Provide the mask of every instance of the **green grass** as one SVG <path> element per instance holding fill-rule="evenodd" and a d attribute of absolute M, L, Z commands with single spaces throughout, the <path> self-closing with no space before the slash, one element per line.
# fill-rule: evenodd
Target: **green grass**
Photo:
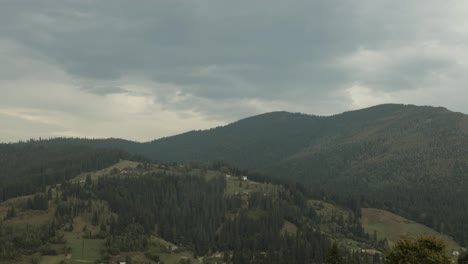
<path fill-rule="evenodd" d="M 71 248 L 71 261 L 70 263 L 87 261 L 88 262 L 93 262 L 100 259 L 100 251 L 105 241 L 101 239 L 85 239 L 81 238 L 81 235 L 75 233 L 65 232 L 65 237 L 67 241 L 67 246 Z"/>
<path fill-rule="evenodd" d="M 345 209 L 333 204 L 317 200 L 309 200 L 308 202 L 310 206 L 312 206 L 316 211 L 319 215 L 327 219 L 327 221 L 334 217 L 339 217 L 343 216 L 345 219 L 348 217 L 349 211 L 348 209 Z"/>
<path fill-rule="evenodd" d="M 121 160 L 120 162 L 113 165 L 107 168 L 94 172 L 87 173 L 83 173 L 79 175 L 71 180 L 73 182 L 79 182 L 85 180 L 88 174 L 90 175 L 92 180 L 95 181 L 100 177 L 107 175 L 114 169 L 118 169 L 119 171 L 125 168 L 134 168 L 140 163 L 126 160 Z"/>
<path fill-rule="evenodd" d="M 227 186 L 226 184 L 226 189 L 225 193 L 228 195 L 237 194 L 235 193 L 242 194 L 253 192 L 261 192 L 267 195 L 275 195 L 278 191 L 279 186 L 268 183 L 261 183 L 248 180 L 244 181 L 241 180 L 237 177 L 231 177 L 226 180 Z"/>
<path fill-rule="evenodd" d="M 53 202 L 49 202 L 49 208 L 46 210 L 27 210 L 23 211 L 28 199 L 32 199 L 34 195 L 27 195 L 10 199 L 0 203 L 0 220 L 3 220 L 6 215 L 8 210 L 12 207 L 14 207 L 16 212 L 16 216 L 11 219 L 5 221 L 4 224 L 9 225 L 41 225 L 49 223 L 54 217 L 55 213 L 55 205 Z"/>
<path fill-rule="evenodd" d="M 63 255 L 60 255 L 56 256 L 42 256 L 40 262 L 38 263 L 43 264 L 59 264 L 63 259 L 64 261 L 66 257 Z"/>
<path fill-rule="evenodd" d="M 165 263 L 166 264 L 177 264 L 179 263 L 181 259 L 185 258 L 186 259 L 190 259 L 191 261 L 191 263 L 200 263 L 197 259 L 193 258 L 193 254 L 192 253 L 187 251 L 187 252 L 176 253 L 170 254 L 161 254 L 160 257 L 161 261 Z"/>
<path fill-rule="evenodd" d="M 284 234 L 296 235 L 298 230 L 297 226 L 292 223 L 288 221 L 285 221 L 281 230 L 281 233 Z"/>
<path fill-rule="evenodd" d="M 185 258 L 191 260 L 191 263 L 201 263 L 193 257 L 193 252 L 179 248 L 175 245 L 169 242 L 157 237 L 152 237 L 150 241 L 148 250 L 153 254 L 160 256 L 160 260 L 166 264 L 178 264 L 181 259 Z M 175 250 L 172 253 L 166 248 L 170 247 Z"/>
<path fill-rule="evenodd" d="M 7 213 L 8 209 L 12 207 L 15 207 L 19 212 L 19 208 L 20 208 L 28 201 L 26 200 L 33 197 L 33 195 L 29 195 L 27 196 L 23 196 L 10 199 L 7 200 L 0 203 L 0 219 L 3 219 Z"/>
<path fill-rule="evenodd" d="M 454 241 L 448 237 L 439 233 L 436 231 L 426 226 L 384 210 L 371 208 L 362 208 L 362 220 L 365 231 L 371 235 L 377 230 L 377 237 L 379 240 L 385 238 L 390 242 L 390 246 L 402 238 L 416 238 L 422 235 L 434 235 L 440 237 L 448 244 L 449 250 L 459 250 L 460 246 Z"/>

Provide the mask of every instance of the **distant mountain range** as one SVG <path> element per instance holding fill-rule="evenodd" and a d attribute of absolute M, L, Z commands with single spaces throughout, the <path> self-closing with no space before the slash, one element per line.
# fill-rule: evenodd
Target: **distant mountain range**
<path fill-rule="evenodd" d="M 313 189 L 316 193 L 337 201 L 353 197 L 360 203 L 393 211 L 431 226 L 444 233 L 453 234 L 461 243 L 468 241 L 468 212 L 468 116 L 439 107 L 387 104 L 331 116 L 316 116 L 296 113 L 274 112 L 250 117 L 225 126 L 202 131 L 194 131 L 145 143 L 138 143 L 117 139 L 90 140 L 80 139 L 55 139 L 48 142 L 58 144 L 81 144 L 105 147 L 119 148 L 157 160 L 184 162 L 200 161 L 204 162 L 221 161 L 246 169 L 299 182 Z"/>

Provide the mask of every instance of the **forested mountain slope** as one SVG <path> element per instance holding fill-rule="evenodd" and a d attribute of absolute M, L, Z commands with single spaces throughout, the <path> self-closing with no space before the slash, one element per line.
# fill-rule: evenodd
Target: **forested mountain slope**
<path fill-rule="evenodd" d="M 424 107 L 397 105 L 383 105 L 329 117 L 318 117 L 280 112 L 262 115 L 246 119 L 224 127 L 206 131 L 195 132 L 155 141 L 150 144 L 153 151 L 152 156 L 159 158 L 165 157 L 176 160 L 223 160 L 245 168 L 253 168 L 267 174 L 299 181 L 338 200 L 351 196 L 359 197 L 362 203 L 371 206 L 387 209 L 424 223 L 440 231 L 454 236 L 462 243 L 468 242 L 468 228 L 465 224 L 468 220 L 468 201 L 462 197 L 468 197 L 468 117 L 462 114 L 451 112 L 443 108 Z"/>
<path fill-rule="evenodd" d="M 226 126 L 203 131 L 195 131 L 146 143 L 137 143 L 112 139 L 92 141 L 77 139 L 71 141 L 95 145 L 121 147 L 131 152 L 142 154 L 153 159 L 171 161 L 223 161 L 239 167 L 262 172 L 266 174 L 300 182 L 320 193 L 338 201 L 354 195 L 363 205 L 387 209 L 431 226 L 442 232 L 453 235 L 462 243 L 468 242 L 468 227 L 462 223 L 468 222 L 468 201 L 463 197 L 468 197 L 468 117 L 460 113 L 455 113 L 443 108 L 388 104 L 326 117 L 280 112 L 269 113 L 244 119 Z M 68 142 L 68 139 L 57 139 L 50 142 L 56 144 Z"/>
<path fill-rule="evenodd" d="M 60 184 L 46 186 L 44 190 L 33 195 L 19 197 L 0 203 L 0 263 L 96 263 L 111 262 L 177 264 L 186 263 L 323 263 L 333 241 L 339 242 L 340 256 L 348 263 L 373 260 L 375 264 L 382 263 L 380 251 L 387 245 L 383 239 L 372 239 L 365 233 L 360 220 L 352 210 L 340 207 L 337 213 L 324 209 L 320 202 L 309 200 L 308 194 L 292 185 L 275 183 L 254 174 L 236 175 L 237 170 L 228 167 L 173 164 L 122 161 L 106 169 L 82 174 Z M 369 249 L 374 253 L 356 252 L 361 248 Z"/>
<path fill-rule="evenodd" d="M 0 144 L 0 201 L 22 195 L 30 194 L 42 190 L 45 186 L 63 182 L 83 172 L 92 171 L 104 168 L 119 161 L 119 159 L 129 157 L 131 155 L 121 150 L 97 148 L 92 147 L 66 144 L 62 145 L 53 145 L 32 141 L 27 143 L 7 144 Z"/>

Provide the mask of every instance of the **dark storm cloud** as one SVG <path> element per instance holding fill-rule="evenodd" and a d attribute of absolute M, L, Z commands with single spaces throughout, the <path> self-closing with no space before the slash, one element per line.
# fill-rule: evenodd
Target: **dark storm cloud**
<path fill-rule="evenodd" d="M 224 122 L 264 111 L 282 109 L 320 114 L 337 112 L 376 103 L 397 100 L 410 103 L 435 104 L 452 104 L 457 110 L 464 110 L 462 103 L 455 100 L 436 101 L 439 88 L 450 86 L 453 94 L 464 93 L 463 87 L 466 79 L 463 75 L 467 67 L 463 62 L 468 59 L 466 5 L 458 1 L 430 1 L 336 0 L 330 1 L 308 0 L 285 1 L 281 0 L 249 0 L 229 1 L 209 0 L 189 1 L 177 0 L 141 1 L 107 0 L 94 1 L 50 0 L 2 1 L 0 6 L 0 59 L 8 63 L 0 66 L 0 80 L 8 80 L 7 87 L 14 94 L 15 80 L 27 79 L 31 83 L 58 82 L 72 90 L 79 89 L 86 94 L 73 93 L 93 102 L 87 95 L 105 98 L 111 106 L 120 109 L 123 101 L 134 111 L 153 111 L 157 109 L 174 112 L 178 116 L 193 116 Z M 99 105 L 90 105 L 84 109 L 63 99 L 61 104 L 74 106 L 73 113 L 82 117 L 91 110 L 99 109 Z M 8 107 L 12 108 L 16 101 L 9 100 Z M 46 100 L 41 105 L 55 105 Z"/>
<path fill-rule="evenodd" d="M 332 58 L 352 51 L 360 42 L 360 35 L 366 34 L 356 26 L 356 6 L 345 1 L 332 2 L 314 1 L 298 1 L 291 3 L 280 1 L 241 1 L 234 4 L 227 1 L 170 1 L 90 1 L 76 2 L 50 1 L 46 4 L 10 6 L 13 10 L 22 11 L 20 16 L 6 16 L 7 35 L 36 51 L 40 52 L 72 74 L 83 78 L 102 79 L 114 79 L 133 72 L 150 74 L 161 81 L 184 85 L 195 85 L 198 89 L 186 88 L 200 96 L 217 96 L 217 89 L 240 89 L 237 97 L 245 93 L 232 79 L 238 80 L 240 84 L 247 82 L 257 87 L 256 95 L 266 95 L 270 89 L 320 89 L 322 78 L 306 78 L 322 74 L 319 69 Z M 213 65 L 219 67 L 224 75 L 216 76 L 204 75 L 199 72 Z M 7 7 L 4 12 L 15 13 Z M 228 91 L 227 96 L 236 94 Z M 331 71 L 329 75 L 338 75 Z"/>

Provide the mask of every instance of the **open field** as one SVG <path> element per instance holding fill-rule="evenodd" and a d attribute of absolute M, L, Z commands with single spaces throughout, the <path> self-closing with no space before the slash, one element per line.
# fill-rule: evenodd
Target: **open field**
<path fill-rule="evenodd" d="M 98 179 L 98 178 L 108 174 L 114 169 L 118 169 L 119 171 L 125 168 L 134 168 L 140 163 L 136 162 L 124 160 L 121 160 L 120 162 L 113 165 L 107 168 L 94 172 L 87 173 L 83 173 L 79 175 L 71 180 L 73 182 L 79 182 L 85 180 L 88 174 L 90 175 L 92 180 L 94 181 Z"/>
<path fill-rule="evenodd" d="M 57 255 L 59 256 L 42 256 L 39 263 L 42 264 L 59 264 L 61 261 L 66 259 L 66 256 L 62 255 Z"/>
<path fill-rule="evenodd" d="M 380 241 L 385 238 L 389 241 L 389 245 L 392 246 L 396 242 L 403 238 L 415 238 L 426 234 L 439 236 L 444 239 L 448 245 L 450 250 L 459 250 L 460 246 L 452 239 L 447 236 L 441 234 L 426 226 L 404 218 L 400 216 L 384 210 L 372 208 L 362 208 L 362 223 L 365 230 L 371 237 L 374 233 L 374 230 L 377 231 L 377 237 Z M 326 202 L 315 200 L 310 200 L 309 204 L 314 207 L 317 213 L 329 220 L 332 218 L 341 217 L 345 219 L 348 217 L 348 210 Z M 343 244 L 352 249 L 359 249 L 363 247 L 362 243 L 357 242 L 349 239 L 337 239 Z M 327 225 L 321 225 L 321 229 L 325 231 L 331 226 Z"/>
<path fill-rule="evenodd" d="M 0 203 L 0 219 L 4 218 L 6 214 L 8 209 L 12 206 L 14 206 L 16 210 L 16 216 L 11 219 L 5 221 L 4 224 L 9 225 L 23 225 L 27 224 L 34 225 L 41 225 L 49 223 L 52 220 L 55 213 L 55 206 L 51 203 L 49 203 L 49 207 L 46 211 L 38 210 L 31 210 L 21 211 L 21 208 L 28 198 L 33 196 L 23 196 L 17 198 L 11 199 Z"/>
<path fill-rule="evenodd" d="M 169 242 L 157 237 L 152 237 L 150 241 L 148 251 L 160 257 L 160 260 L 166 264 L 178 264 L 181 259 L 190 259 L 192 264 L 201 263 L 193 257 L 193 253 L 187 250 L 180 249 L 175 245 Z"/>
<path fill-rule="evenodd" d="M 448 237 L 439 233 L 432 229 L 426 226 L 404 218 L 400 216 L 384 210 L 372 208 L 362 208 L 362 216 L 363 226 L 366 232 L 372 235 L 377 230 L 377 236 L 379 240 L 385 238 L 390 241 L 390 246 L 402 238 L 406 237 L 409 238 L 416 238 L 422 235 L 434 235 L 443 238 L 449 246 L 450 250 L 459 249 L 460 247 L 457 243 Z"/>
<path fill-rule="evenodd" d="M 95 261 L 100 259 L 100 250 L 103 246 L 104 240 L 100 239 L 84 239 L 78 234 L 69 232 L 65 232 L 65 237 L 67 241 L 67 246 L 71 248 L 71 263 L 75 263 L 73 261 L 82 263 L 85 262 L 94 263 Z"/>
<path fill-rule="evenodd" d="M 288 221 L 285 221 L 281 230 L 282 235 L 283 234 L 296 235 L 298 230 L 297 226 L 292 223 Z"/>
<path fill-rule="evenodd" d="M 26 202 L 27 200 L 28 199 L 33 197 L 33 195 L 29 195 L 27 196 L 23 196 L 10 199 L 7 200 L 0 203 L 0 219 L 3 219 L 7 213 L 7 212 L 10 207 L 14 207 L 17 209 L 21 208 Z"/>
<path fill-rule="evenodd" d="M 27 225 L 25 224 L 34 225 L 42 225 L 47 224 L 53 219 L 55 212 L 55 207 L 49 207 L 49 209 L 45 211 L 37 210 L 29 210 L 22 212 L 17 213 L 17 216 L 9 220 L 5 221 L 5 224 L 20 225 Z"/>
<path fill-rule="evenodd" d="M 229 195 L 236 194 L 247 194 L 251 192 L 261 192 L 268 195 L 273 195 L 277 193 L 279 187 L 270 183 L 261 183 L 248 180 L 243 181 L 237 177 L 233 176 L 226 180 L 226 187 L 225 194 Z"/>

